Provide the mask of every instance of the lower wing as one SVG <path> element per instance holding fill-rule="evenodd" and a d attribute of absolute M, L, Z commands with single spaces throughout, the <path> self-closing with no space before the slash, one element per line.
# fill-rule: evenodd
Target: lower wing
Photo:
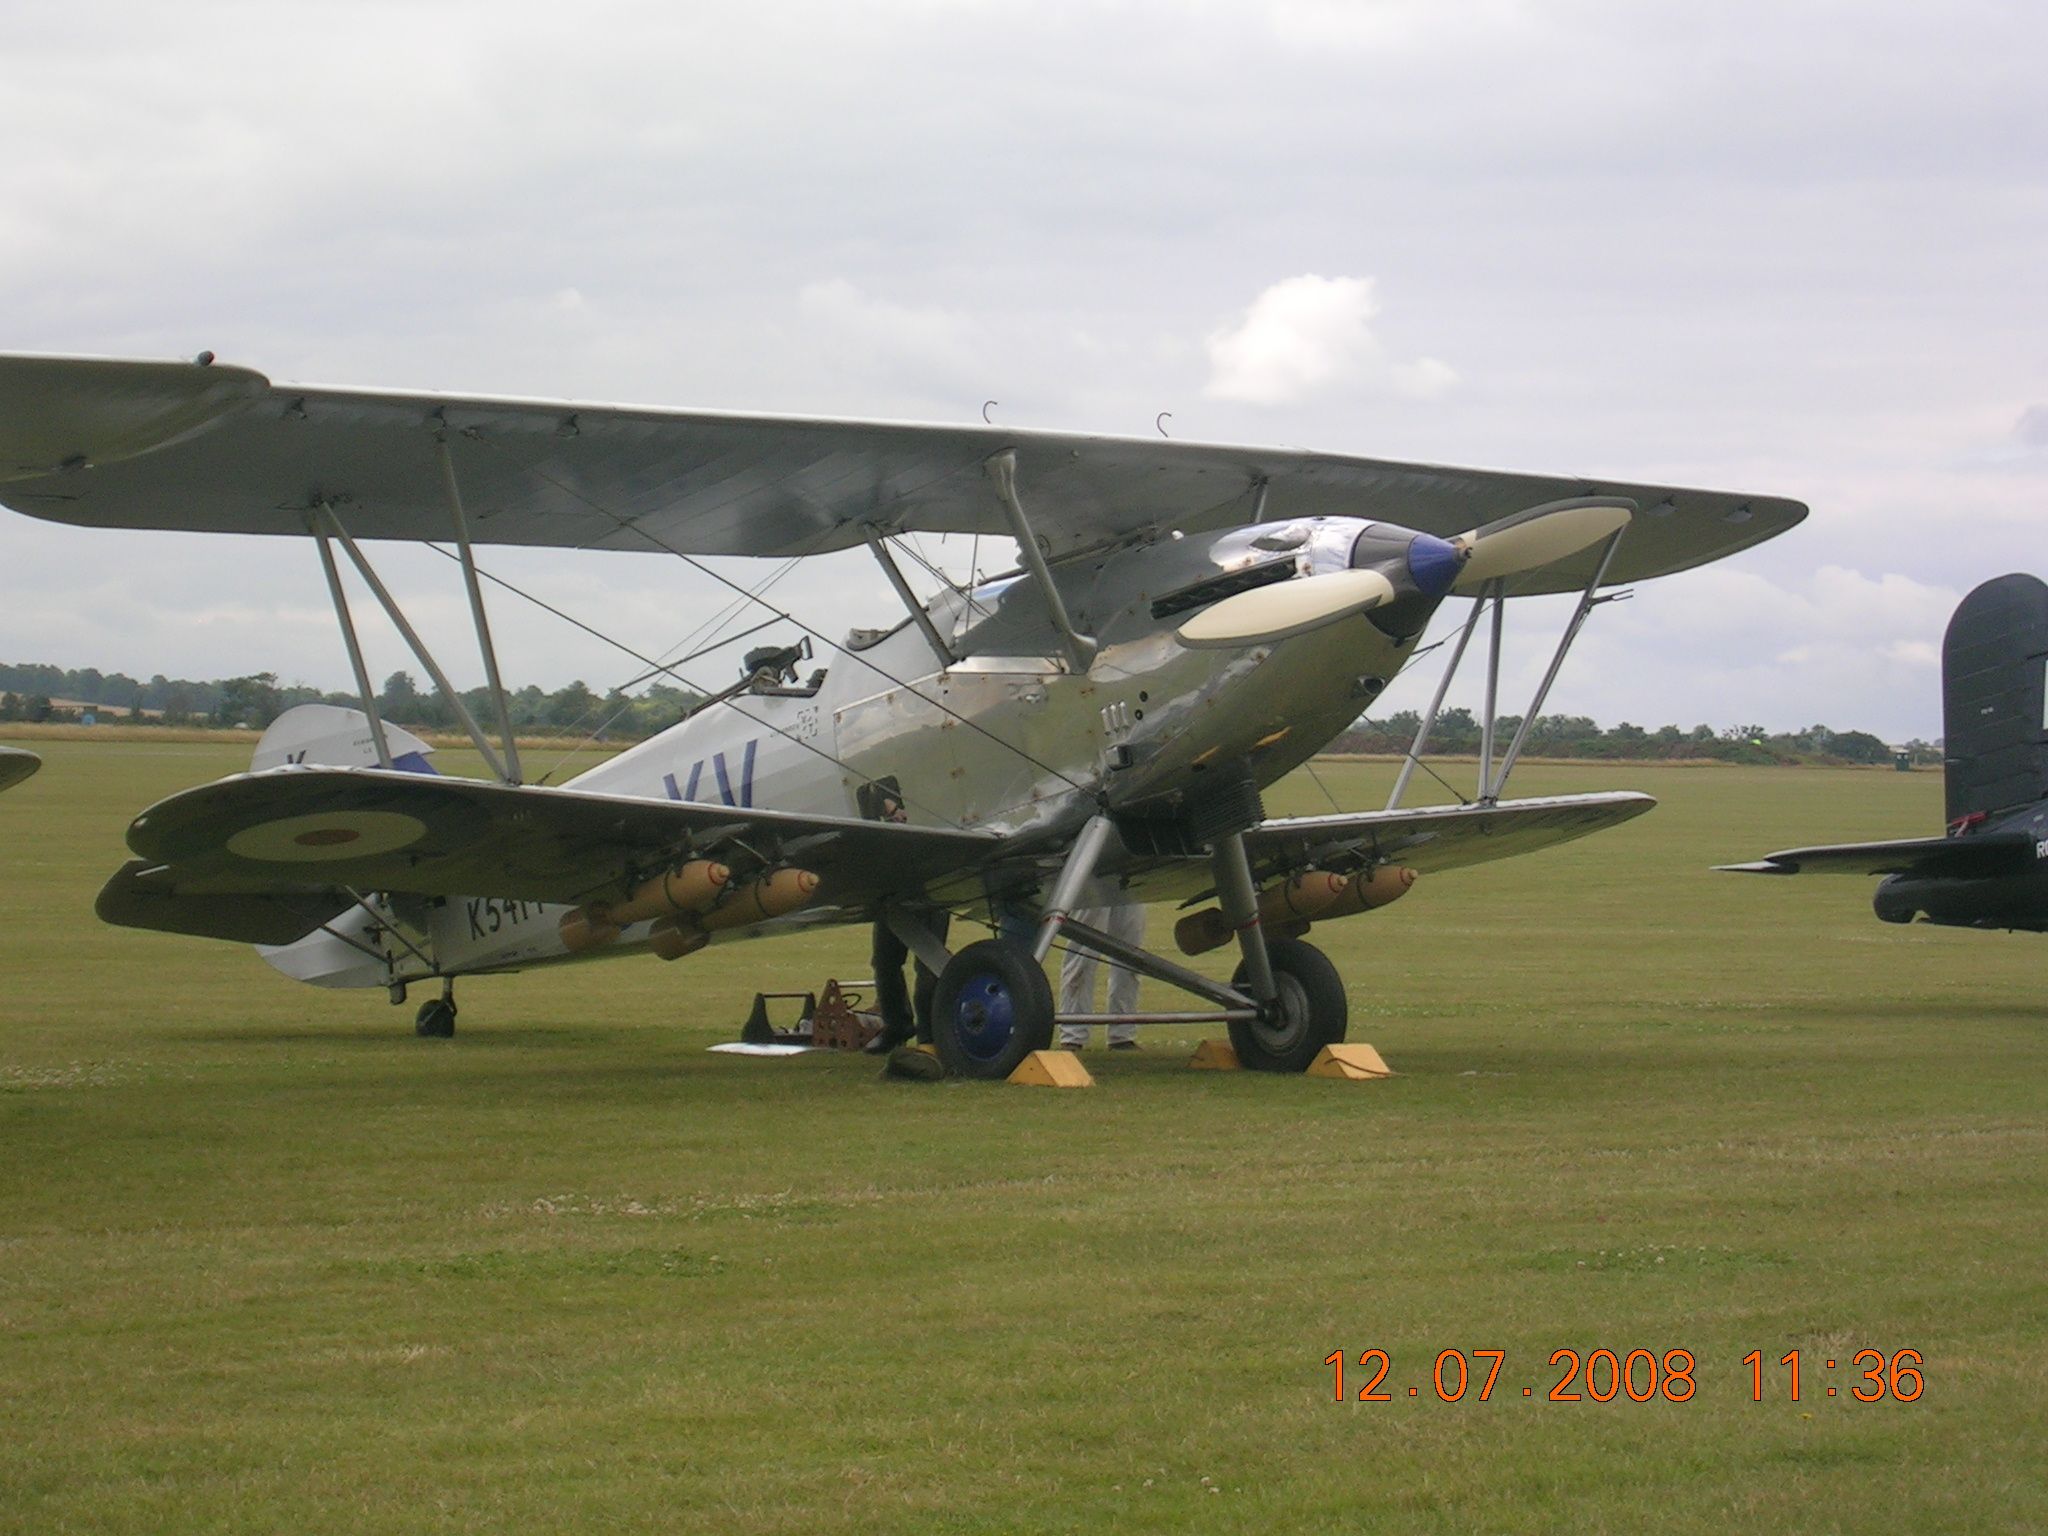
<path fill-rule="evenodd" d="M 1357 867 L 1393 863 L 1432 873 L 1527 853 L 1582 837 L 1640 816 L 1657 804 L 1652 796 L 1626 791 L 1270 820 L 1246 832 L 1246 846 L 1256 868 L 1280 870 Z"/>
<path fill-rule="evenodd" d="M 731 866 L 731 890 L 780 869 L 799 868 L 818 877 L 808 909 L 858 907 L 978 865 L 1000 844 L 992 834 L 418 775 L 377 769 L 291 767 L 233 777 L 168 798 L 137 817 L 127 833 L 132 859 L 103 888 L 96 911 L 111 923 L 265 944 L 291 943 L 371 891 L 425 898 L 480 895 L 569 906 L 616 899 L 685 859 L 710 858 Z"/>
<path fill-rule="evenodd" d="M 1604 793 L 1266 820 L 1243 834 L 1254 873 L 1261 886 L 1307 870 L 1349 875 L 1391 864 L 1433 873 L 1527 853 L 1579 838 L 1632 819 L 1655 807 L 1654 798 L 1635 792 Z M 1123 872 L 1129 889 L 1143 902 L 1184 899 L 1190 904 L 1214 895 L 1209 859 L 1201 849 L 1161 849 L 1135 853 Z"/>

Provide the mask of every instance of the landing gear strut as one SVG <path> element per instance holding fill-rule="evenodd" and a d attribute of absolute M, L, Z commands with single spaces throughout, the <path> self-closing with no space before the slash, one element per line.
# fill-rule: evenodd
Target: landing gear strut
<path fill-rule="evenodd" d="M 417 1036 L 427 1038 L 450 1038 L 454 1035 L 457 1011 L 453 993 L 453 978 L 445 981 L 442 996 L 424 1003 L 416 1013 L 415 1030 Z"/>
<path fill-rule="evenodd" d="M 1030 1053 L 1050 1047 L 1055 1023 L 1102 1023 L 1095 1015 L 1058 1015 L 1041 965 L 1056 939 L 1192 993 L 1212 1005 L 1209 1011 L 1131 1015 L 1129 1022 L 1225 1022 L 1241 1064 L 1256 1071 L 1305 1072 L 1325 1046 L 1343 1041 L 1347 1026 L 1347 999 L 1341 977 L 1319 949 L 1297 940 L 1266 937 L 1259 922 L 1256 889 L 1242 831 L 1214 831 L 1208 839 L 1220 908 L 1240 939 L 1242 962 L 1228 987 L 1078 919 L 1074 913 L 1115 829 L 1107 816 L 1097 816 L 1081 829 L 1044 905 L 1032 945 L 998 939 L 975 943 L 948 958 L 935 940 L 928 945 L 941 965 L 932 1010 L 933 1042 L 944 1067 L 958 1076 L 1005 1079 Z"/>
<path fill-rule="evenodd" d="M 1256 892 L 1241 832 L 1219 837 L 1212 845 L 1212 862 L 1221 910 L 1239 935 L 1242 958 L 1232 985 L 1258 1002 L 1254 1017 L 1232 1019 L 1228 1026 L 1233 1048 L 1243 1066 L 1254 1070 L 1294 1073 L 1305 1072 L 1325 1045 L 1343 1042 L 1348 1024 L 1348 1004 L 1342 980 L 1334 965 L 1316 947 L 1298 940 L 1265 936 L 1258 916 Z"/>

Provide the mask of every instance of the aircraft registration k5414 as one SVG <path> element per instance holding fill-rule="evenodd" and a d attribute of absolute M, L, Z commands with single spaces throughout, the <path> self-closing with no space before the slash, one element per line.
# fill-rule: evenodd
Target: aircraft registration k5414
<path fill-rule="evenodd" d="M 1016 430 L 768 417 L 286 386 L 226 365 L 0 357 L 0 501 L 35 516 L 89 525 L 311 536 L 323 562 L 365 709 L 294 712 L 267 734 L 252 771 L 174 796 L 138 816 L 98 910 L 110 922 L 256 943 L 287 974 L 328 986 L 444 985 L 419 1014 L 423 1033 L 451 1030 L 455 976 L 644 950 L 675 960 L 713 941 L 819 923 L 884 921 L 937 972 L 936 1047 L 954 1072 L 999 1077 L 1052 1038 L 1055 1007 L 1040 963 L 1056 941 L 1089 949 L 1191 992 L 1205 1008 L 1147 1018 L 1224 1021 L 1247 1066 L 1298 1071 L 1346 1031 L 1345 990 L 1331 963 L 1300 936 L 1313 924 L 1385 904 L 1425 873 L 1544 847 L 1634 817 L 1653 803 L 1637 793 L 1502 800 L 1521 737 L 1496 752 L 1493 723 L 1505 599 L 1575 590 L 1580 600 L 1524 721 L 1532 719 L 1601 590 L 1705 563 L 1784 532 L 1806 509 L 1784 499 L 1407 464 L 1299 452 Z M 471 542 L 703 554 L 806 555 L 867 544 L 907 612 L 895 628 L 828 641 L 809 675 L 810 643 L 754 652 L 741 682 L 673 728 L 558 788 L 521 784 Z M 1351 723 L 1403 667 L 1441 602 L 1474 598 L 1451 669 L 1490 610 L 1484 741 L 1475 798 L 1460 806 L 1401 808 L 1406 771 L 1385 809 L 1268 819 L 1259 793 Z M 334 555 L 351 559 L 463 719 L 496 782 L 424 774 L 424 746 L 378 719 Z M 468 714 L 356 541 L 449 539 L 464 572 L 501 740 Z M 891 540 L 925 531 L 1014 537 L 1023 565 L 1007 576 L 920 602 L 896 565 Z M 1241 962 L 1228 985 L 1074 919 L 1107 889 L 1111 900 L 1185 900 L 1177 938 L 1188 953 L 1235 942 Z M 939 917 L 986 914 L 1003 935 L 950 950 Z M 1410 757 L 1421 753 L 1444 694 L 1440 687 Z"/>

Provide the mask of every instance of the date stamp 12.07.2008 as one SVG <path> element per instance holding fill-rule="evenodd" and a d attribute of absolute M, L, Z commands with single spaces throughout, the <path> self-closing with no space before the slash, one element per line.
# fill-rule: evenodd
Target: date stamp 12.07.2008
<path fill-rule="evenodd" d="M 1557 1349 L 1551 1353 L 1541 1379 L 1531 1384 L 1501 1379 L 1508 1371 L 1508 1351 L 1444 1349 L 1435 1355 L 1426 1384 L 1403 1384 L 1391 1353 L 1375 1347 L 1352 1357 L 1344 1350 L 1332 1351 L 1322 1363 L 1332 1371 L 1333 1400 L 1371 1403 L 1431 1397 L 1440 1402 L 1489 1401 L 1498 1395 L 1557 1402 L 1688 1402 L 1698 1394 L 1700 1366 L 1691 1350 Z M 1804 1395 L 1869 1403 L 1918 1401 L 1925 1391 L 1923 1356 L 1911 1348 L 1886 1353 L 1867 1347 L 1842 1358 L 1794 1349 L 1769 1363 L 1762 1350 L 1753 1350 L 1741 1360 L 1751 1401 L 1801 1402 Z"/>

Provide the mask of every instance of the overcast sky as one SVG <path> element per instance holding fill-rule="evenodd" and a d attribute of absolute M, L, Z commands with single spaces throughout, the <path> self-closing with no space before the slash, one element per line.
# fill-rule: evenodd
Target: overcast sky
<path fill-rule="evenodd" d="M 1806 526 L 1731 563 L 1654 583 L 1596 615 L 1550 705 L 1608 722 L 1858 726 L 1894 738 L 1939 733 L 1938 640 L 1961 593 L 2005 570 L 2048 571 L 2048 118 L 2038 98 L 2048 12 L 2026 4 L 1380 0 L 1210 4 L 867 0 L 862 4 L 12 4 L 0 22 L 0 350 L 181 357 L 205 348 L 282 380 L 943 420 L 974 419 L 1099 431 L 1227 440 L 1759 491 L 1809 502 Z M 265 669 L 330 688 L 348 680 L 313 554 L 301 543 L 98 533 L 0 512 L 0 659 L 203 677 Z M 642 650 L 666 653 L 725 603 L 717 587 L 668 558 L 487 551 L 485 565 Z M 495 608 L 508 675 L 518 681 L 623 683 L 637 664 L 513 599 Z M 830 630 L 891 617 L 891 597 L 858 553 L 786 576 L 774 594 Z M 450 565 L 428 553 L 379 555 L 462 684 L 480 681 Z M 1517 609 L 1518 678 L 1534 681 L 1556 613 Z M 365 626 L 377 675 L 410 663 L 391 632 Z M 1427 702 L 1422 668 L 1388 692 L 1387 709 Z M 962 569 L 961 540 L 927 552 Z M 729 656 L 691 669 L 723 682 Z"/>

